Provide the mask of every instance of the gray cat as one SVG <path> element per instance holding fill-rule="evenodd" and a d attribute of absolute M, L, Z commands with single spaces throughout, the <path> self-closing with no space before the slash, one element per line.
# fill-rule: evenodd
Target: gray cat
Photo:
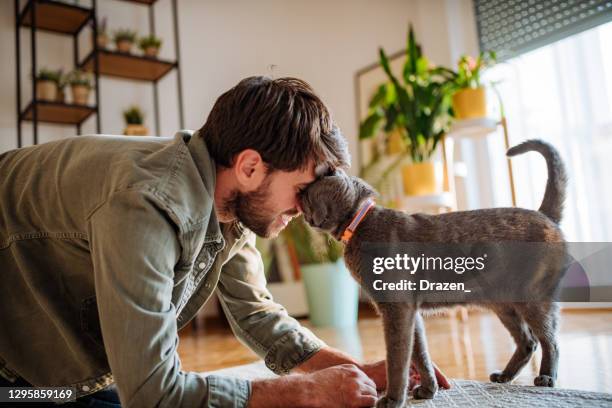
<path fill-rule="evenodd" d="M 558 226 L 561 219 L 567 179 L 563 164 L 557 151 L 550 144 L 537 140 L 529 140 L 510 149 L 506 155 L 513 156 L 535 150 L 546 158 L 548 177 L 543 201 L 538 211 L 515 208 L 500 208 L 453 212 L 439 215 L 409 214 L 379 206 L 372 207 L 356 228 L 345 248 L 345 261 L 352 275 L 369 295 L 382 318 L 386 345 L 388 386 L 386 393 L 377 403 L 377 407 L 401 407 L 406 401 L 409 362 L 413 360 L 422 382 L 413 392 L 414 398 L 433 398 L 438 389 L 431 360 L 428 354 L 424 326 L 420 313 L 455 305 L 485 307 L 494 311 L 515 340 L 516 349 L 503 371 L 491 373 L 490 381 L 502 383 L 511 382 L 530 359 L 539 341 L 543 351 L 539 375 L 534 380 L 535 385 L 553 387 L 556 379 L 559 353 L 556 337 L 559 318 L 558 307 L 554 300 L 564 271 L 562 266 L 565 249 L 563 234 Z M 408 242 L 431 243 L 499 243 L 503 242 L 560 243 L 562 252 L 556 251 L 545 252 L 535 263 L 534 270 L 521 271 L 521 284 L 510 287 L 508 274 L 487 270 L 487 278 L 505 291 L 520 290 L 523 301 L 488 301 L 465 294 L 461 301 L 427 302 L 417 295 L 409 300 L 398 302 L 377 301 L 370 285 L 363 284 L 371 279 L 372 269 L 362 262 L 361 244 L 370 242 L 383 243 Z M 376 196 L 376 192 L 362 180 L 339 171 L 320 178 L 306 188 L 300 198 L 305 219 L 311 226 L 330 233 L 338 241 L 365 201 Z"/>

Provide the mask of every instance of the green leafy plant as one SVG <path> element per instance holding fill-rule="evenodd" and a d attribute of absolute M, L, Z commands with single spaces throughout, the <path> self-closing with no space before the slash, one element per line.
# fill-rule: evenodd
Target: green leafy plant
<path fill-rule="evenodd" d="M 86 87 L 91 90 L 92 86 L 92 77 L 91 73 L 82 70 L 76 69 L 66 75 L 65 81 L 68 85 L 73 86 L 82 86 Z"/>
<path fill-rule="evenodd" d="M 408 31 L 406 57 L 400 80 L 392 73 L 387 55 L 383 48 L 379 49 L 380 64 L 388 78 L 388 82 L 381 84 L 370 101 L 368 115 L 360 126 L 360 139 L 371 138 L 382 129 L 389 134 L 396 129 L 400 131 L 406 143 L 409 156 L 415 163 L 427 161 L 435 151 L 438 143 L 450 125 L 451 115 L 451 99 L 453 84 L 456 74 L 451 70 L 441 67 L 432 67 L 416 41 L 412 25 Z"/>
<path fill-rule="evenodd" d="M 41 68 L 39 71 L 36 79 L 39 81 L 51 81 L 59 85 L 63 75 L 63 70 L 52 70 L 44 68 Z"/>
<path fill-rule="evenodd" d="M 343 246 L 329 235 L 317 231 L 311 228 L 304 220 L 302 215 L 292 221 L 282 232 L 284 238 L 294 245 L 297 255 L 300 264 L 306 264 L 334 262 L 338 261 L 343 255 Z"/>
<path fill-rule="evenodd" d="M 127 29 L 121 29 L 114 32 L 114 36 L 113 38 L 116 44 L 122 41 L 126 41 L 132 43 L 134 43 L 137 37 L 137 35 L 136 31 L 131 30 Z"/>
<path fill-rule="evenodd" d="M 469 88 L 477 88 L 481 86 L 480 76 L 483 70 L 495 64 L 496 62 L 496 54 L 493 50 L 488 52 L 483 52 L 476 58 L 465 55 L 461 56 L 458 62 L 458 69 L 454 83 L 457 90 Z"/>
<path fill-rule="evenodd" d="M 139 43 L 139 48 L 144 51 L 148 48 L 150 47 L 159 49 L 161 47 L 162 41 L 160 38 L 153 35 L 151 35 L 144 37 L 140 38 Z"/>
<path fill-rule="evenodd" d="M 135 105 L 133 105 L 124 111 L 123 110 L 123 115 L 124 119 L 127 124 L 142 125 L 144 121 L 144 115 L 139 107 Z"/>

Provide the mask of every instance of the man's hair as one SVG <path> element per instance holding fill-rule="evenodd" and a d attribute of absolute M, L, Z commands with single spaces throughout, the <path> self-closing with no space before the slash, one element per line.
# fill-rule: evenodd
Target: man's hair
<path fill-rule="evenodd" d="M 310 161 L 314 161 L 319 171 L 340 168 L 346 169 L 351 165 L 346 141 L 334 124 L 328 109 L 307 83 L 299 79 L 289 77 L 276 79 L 259 76 L 244 79 L 217 99 L 205 123 L 198 133 L 203 137 L 209 152 L 217 164 L 226 167 L 232 167 L 234 156 L 246 149 L 252 149 L 258 152 L 268 167 L 268 171 L 282 170 L 291 171 L 306 169 Z"/>

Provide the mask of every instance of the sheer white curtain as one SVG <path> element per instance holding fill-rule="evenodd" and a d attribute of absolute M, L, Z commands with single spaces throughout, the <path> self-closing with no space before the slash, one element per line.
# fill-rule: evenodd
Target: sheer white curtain
<path fill-rule="evenodd" d="M 544 139 L 558 148 L 566 164 L 570 179 L 562 227 L 569 241 L 612 241 L 612 22 L 527 53 L 497 66 L 488 72 L 487 79 L 503 81 L 497 85 L 502 98 L 509 127 L 510 144 L 513 145 L 530 138 Z M 474 155 L 488 163 L 488 175 L 480 165 L 479 177 L 471 179 L 488 185 L 479 187 L 480 191 L 490 191 L 490 204 L 498 206 L 508 205 L 510 201 L 502 137 L 489 137 L 484 146 L 474 149 Z M 518 206 L 537 209 L 542 198 L 547 176 L 544 160 L 535 152 L 513 159 Z"/>

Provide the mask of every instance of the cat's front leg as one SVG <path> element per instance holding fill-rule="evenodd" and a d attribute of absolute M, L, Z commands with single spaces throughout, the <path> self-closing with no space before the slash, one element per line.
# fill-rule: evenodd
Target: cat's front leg
<path fill-rule="evenodd" d="M 408 380 L 409 368 L 413 343 L 413 337 L 415 321 L 416 308 L 411 305 L 400 303 L 379 303 L 379 309 L 381 313 L 383 322 L 386 348 L 387 380 L 387 390 L 385 396 L 378 401 L 376 407 L 399 408 L 403 406 L 406 400 Z"/>
<path fill-rule="evenodd" d="M 420 376 L 421 383 L 413 389 L 413 396 L 417 399 L 432 399 L 438 390 L 438 386 L 433 365 L 428 352 L 424 323 L 421 315 L 417 312 L 415 315 L 414 344 L 412 359 Z"/>

